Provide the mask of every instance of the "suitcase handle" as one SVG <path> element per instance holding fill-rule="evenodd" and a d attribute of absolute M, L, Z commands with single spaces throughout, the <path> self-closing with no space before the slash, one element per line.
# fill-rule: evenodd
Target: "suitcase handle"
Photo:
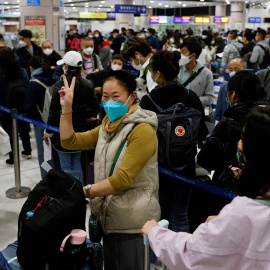
<path fill-rule="evenodd" d="M 164 220 L 162 220 L 158 222 L 159 226 L 163 227 L 164 228 L 168 229 L 169 224 L 168 220 L 162 219 Z M 144 234 L 143 236 L 144 240 L 144 245 L 149 245 L 149 241 L 148 236 L 147 238 Z"/>

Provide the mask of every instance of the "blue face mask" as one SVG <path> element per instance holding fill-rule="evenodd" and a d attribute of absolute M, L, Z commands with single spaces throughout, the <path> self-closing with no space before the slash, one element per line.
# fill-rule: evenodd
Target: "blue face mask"
<path fill-rule="evenodd" d="M 213 39 L 211 42 L 211 45 L 214 45 L 215 43 L 215 41 Z"/>
<path fill-rule="evenodd" d="M 156 79 L 153 78 L 152 74 L 151 72 L 151 77 L 154 82 L 157 83 Z"/>
<path fill-rule="evenodd" d="M 129 97 L 126 102 L 126 103 L 114 101 L 112 100 L 106 101 L 102 103 L 105 110 L 111 122 L 113 122 L 120 118 L 125 114 L 128 113 L 128 108 L 126 104 L 128 101 L 130 97 L 129 95 Z"/>

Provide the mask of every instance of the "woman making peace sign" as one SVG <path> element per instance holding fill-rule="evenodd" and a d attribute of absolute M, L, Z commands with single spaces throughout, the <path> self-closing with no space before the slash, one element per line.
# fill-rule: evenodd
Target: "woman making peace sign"
<path fill-rule="evenodd" d="M 105 269 L 121 269 L 138 270 L 143 269 L 144 255 L 144 248 L 140 229 L 147 220 L 152 219 L 159 220 L 160 214 L 160 209 L 158 201 L 158 175 L 156 130 L 158 122 L 155 113 L 141 109 L 136 102 L 136 83 L 133 77 L 126 71 L 111 71 L 106 76 L 103 83 L 102 103 L 107 114 L 104 118 L 101 125 L 95 129 L 84 133 L 75 133 L 72 124 L 72 106 L 75 77 L 70 86 L 64 77 L 65 88 L 60 91 L 60 101 L 62 108 L 62 113 L 60 121 L 60 134 L 62 146 L 69 149 L 95 149 L 95 184 L 84 187 L 85 196 L 90 198 L 90 207 L 95 216 L 99 216 L 103 231 L 104 265 Z M 105 200 L 101 206 L 102 199 L 105 195 Z M 119 151 L 121 144 L 124 148 Z M 117 153 L 121 154 L 115 159 Z"/>

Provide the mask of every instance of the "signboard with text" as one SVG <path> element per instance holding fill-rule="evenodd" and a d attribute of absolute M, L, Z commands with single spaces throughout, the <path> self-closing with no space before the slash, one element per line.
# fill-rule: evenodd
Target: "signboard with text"
<path fill-rule="evenodd" d="M 249 17 L 249 18 L 248 22 L 251 23 L 261 23 L 261 17 Z"/>
<path fill-rule="evenodd" d="M 115 5 L 115 13 L 121 13 L 138 14 L 146 14 L 146 6 L 142 5 Z"/>
<path fill-rule="evenodd" d="M 197 16 L 194 18 L 194 22 L 197 23 L 211 23 L 211 21 L 210 17 L 207 17 Z"/>
<path fill-rule="evenodd" d="M 168 16 L 150 16 L 150 24 L 164 24 L 168 23 Z"/>
<path fill-rule="evenodd" d="M 105 12 L 79 12 L 79 16 L 80 18 L 93 19 L 106 19 L 107 17 L 107 13 Z"/>
<path fill-rule="evenodd" d="M 190 16 L 185 16 L 179 17 L 175 16 L 174 19 L 174 23 L 190 23 L 191 19 Z"/>
<path fill-rule="evenodd" d="M 27 6 L 40 6 L 40 0 L 27 0 Z"/>
<path fill-rule="evenodd" d="M 26 16 L 25 19 L 25 29 L 27 29 L 31 30 L 33 35 L 32 40 L 33 42 L 39 46 L 41 46 L 42 42 L 46 39 L 46 31 L 45 16 Z"/>
<path fill-rule="evenodd" d="M 214 23 L 228 23 L 229 21 L 229 17 L 223 16 L 215 16 L 214 19 Z"/>

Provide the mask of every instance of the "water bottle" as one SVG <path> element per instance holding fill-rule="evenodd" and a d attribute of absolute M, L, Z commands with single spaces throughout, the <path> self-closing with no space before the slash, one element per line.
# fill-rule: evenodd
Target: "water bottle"
<path fill-rule="evenodd" d="M 87 233 L 83 230 L 77 229 L 73 229 L 70 234 L 66 236 L 61 245 L 60 250 L 60 251 L 64 252 L 65 269 L 68 270 L 77 270 L 81 269 L 86 257 L 87 248 L 86 245 L 86 239 Z"/>

